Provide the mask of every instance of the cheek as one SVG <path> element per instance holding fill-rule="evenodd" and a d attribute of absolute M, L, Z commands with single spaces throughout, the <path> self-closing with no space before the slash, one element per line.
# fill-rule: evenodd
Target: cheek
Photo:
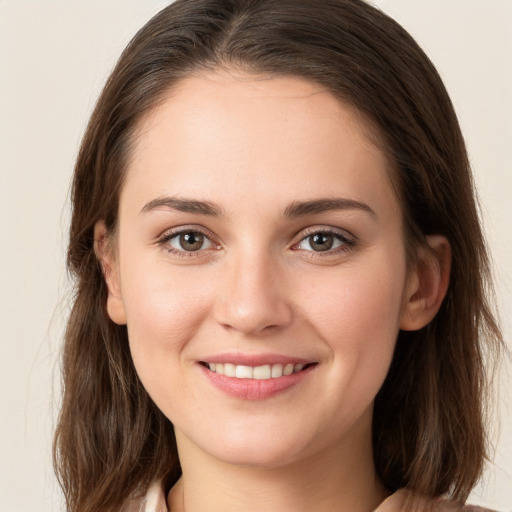
<path fill-rule="evenodd" d="M 342 335 L 353 328 L 357 332 L 363 332 L 375 325 L 385 326 L 391 324 L 395 330 L 399 324 L 403 290 L 405 282 L 405 263 L 394 263 L 388 259 L 375 259 L 370 266 L 364 262 L 341 268 L 336 272 L 320 274 L 310 281 L 313 285 L 308 287 L 304 286 L 301 294 L 309 297 L 308 300 L 310 312 L 314 310 L 318 319 L 336 335 Z"/>
<path fill-rule="evenodd" d="M 211 292 L 201 284 L 201 278 L 197 275 L 193 280 L 187 271 L 173 271 L 166 265 L 139 262 L 124 274 L 130 279 L 123 283 L 123 297 L 127 318 L 127 327 L 131 353 L 136 368 L 142 381 L 149 391 L 156 385 L 158 376 L 168 375 L 173 368 L 177 369 L 183 362 L 182 354 L 189 340 L 193 338 L 195 333 L 200 326 L 209 309 Z M 137 271 L 144 268 L 143 272 Z"/>
<path fill-rule="evenodd" d="M 405 260 L 393 261 L 392 256 L 388 258 L 375 258 L 370 265 L 363 263 L 340 269 L 335 276 L 330 275 L 328 280 L 320 275 L 311 289 L 306 305 L 308 312 L 307 317 L 324 343 L 329 347 L 334 362 L 332 369 L 348 383 L 351 382 L 364 393 L 376 393 L 387 373 L 393 354 L 400 323 L 403 290 L 405 282 Z"/>

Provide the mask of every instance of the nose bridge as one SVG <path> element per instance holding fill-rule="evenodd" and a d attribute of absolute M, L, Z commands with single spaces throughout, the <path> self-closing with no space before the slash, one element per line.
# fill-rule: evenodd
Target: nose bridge
<path fill-rule="evenodd" d="M 291 308 L 283 287 L 284 276 L 278 258 L 272 255 L 270 251 L 264 251 L 250 246 L 233 252 L 228 258 L 225 277 L 219 299 L 219 305 L 217 313 L 217 321 L 226 326 L 248 335 L 258 334 L 265 330 L 281 328 L 287 325 L 291 320 Z"/>

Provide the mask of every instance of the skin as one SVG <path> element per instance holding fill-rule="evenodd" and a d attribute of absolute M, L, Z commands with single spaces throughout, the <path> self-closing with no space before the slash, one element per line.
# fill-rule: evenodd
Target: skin
<path fill-rule="evenodd" d="M 427 239 L 443 266 L 420 250 L 418 267 L 407 273 L 401 210 L 389 179 L 389 162 L 367 137 L 353 110 L 313 83 L 292 77 L 269 78 L 214 72 L 186 78 L 141 122 L 120 200 L 118 229 L 109 250 L 99 242 L 107 235 L 102 221 L 96 225 L 97 248 L 109 287 L 108 312 L 114 322 L 127 325 L 134 366 L 151 397 L 175 427 L 183 475 L 168 497 L 172 510 L 211 511 L 371 511 L 388 495 L 375 473 L 371 442 L 372 403 L 388 371 L 399 329 L 418 329 L 433 318 L 446 291 L 450 246 L 441 236 Z M 212 385 L 199 362 L 224 353 L 249 355 L 272 354 L 302 358 L 316 364 L 298 384 L 261 401 L 229 396 Z M 327 199 L 343 199 L 336 208 L 285 215 L 298 203 Z M 202 232 L 206 238 L 199 250 L 184 250 L 175 229 Z M 214 210 L 207 213 L 175 210 L 176 199 L 206 202 Z M 334 246 L 323 252 L 310 242 L 312 232 L 325 233 Z"/>

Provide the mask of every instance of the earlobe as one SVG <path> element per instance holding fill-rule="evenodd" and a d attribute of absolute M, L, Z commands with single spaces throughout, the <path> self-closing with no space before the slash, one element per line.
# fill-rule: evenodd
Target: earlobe
<path fill-rule="evenodd" d="M 99 220 L 95 225 L 94 232 L 94 250 L 101 267 L 103 276 L 108 290 L 107 305 L 107 312 L 111 320 L 118 325 L 126 325 L 126 316 L 121 291 L 119 271 L 117 261 L 109 237 L 107 229 L 103 220 Z"/>
<path fill-rule="evenodd" d="M 401 330 L 417 330 L 422 328 L 430 322 L 437 314 L 448 289 L 451 264 L 451 250 L 449 242 L 446 237 L 439 235 L 426 236 L 428 247 L 419 247 L 416 267 L 409 277 L 400 325 Z"/>

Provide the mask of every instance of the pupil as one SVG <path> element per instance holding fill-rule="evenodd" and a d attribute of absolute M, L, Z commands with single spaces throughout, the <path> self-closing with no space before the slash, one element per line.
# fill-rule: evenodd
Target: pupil
<path fill-rule="evenodd" d="M 325 251 L 331 248 L 333 244 L 333 236 L 329 234 L 322 233 L 318 233 L 314 235 L 313 234 L 310 244 L 313 249 L 319 251 Z"/>
<path fill-rule="evenodd" d="M 202 246 L 204 237 L 199 233 L 185 233 L 180 236 L 180 244 L 183 249 L 188 251 L 192 251 L 199 250 Z"/>

